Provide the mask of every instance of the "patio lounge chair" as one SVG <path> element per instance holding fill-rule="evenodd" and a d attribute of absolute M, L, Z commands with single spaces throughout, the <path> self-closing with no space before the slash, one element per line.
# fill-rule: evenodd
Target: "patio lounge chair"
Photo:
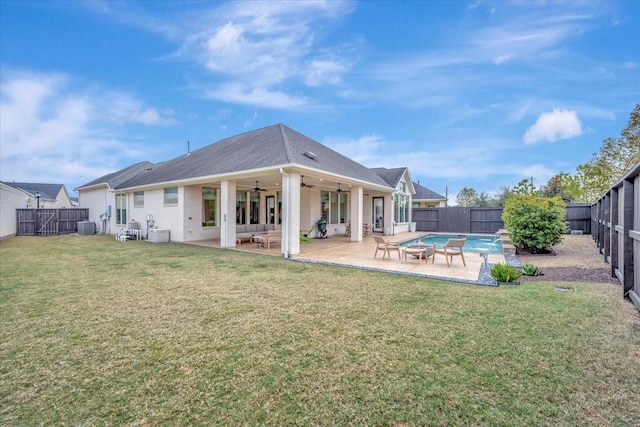
<path fill-rule="evenodd" d="M 460 238 L 458 239 L 449 239 L 444 245 L 440 244 L 434 245 L 434 252 L 433 259 L 432 263 L 435 263 L 435 254 L 440 254 L 444 255 L 448 266 L 450 266 L 450 264 L 453 260 L 453 256 L 460 256 L 462 260 L 464 266 L 467 266 L 464 258 L 463 247 L 466 241 L 466 238 Z"/>
<path fill-rule="evenodd" d="M 390 259 L 390 252 L 395 251 L 397 252 L 400 260 L 402 260 L 400 247 L 398 242 L 391 242 L 386 240 L 380 236 L 373 236 L 376 243 L 376 251 L 373 258 L 376 258 L 378 250 L 383 250 L 383 260 L 388 254 Z"/>

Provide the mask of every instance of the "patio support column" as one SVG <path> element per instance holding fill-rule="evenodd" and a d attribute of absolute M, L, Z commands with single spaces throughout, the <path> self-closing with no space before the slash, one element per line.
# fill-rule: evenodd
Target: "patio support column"
<path fill-rule="evenodd" d="M 364 192 L 362 187 L 358 186 L 352 186 L 350 190 L 350 216 L 351 228 L 350 241 L 361 242 L 363 238 L 362 235 L 363 219 L 364 211 L 363 213 Z"/>
<path fill-rule="evenodd" d="M 220 248 L 231 248 L 236 246 L 236 231 L 235 216 L 236 194 L 236 182 L 234 181 L 225 180 L 221 182 L 220 219 Z"/>
<path fill-rule="evenodd" d="M 300 174 L 281 170 L 282 174 L 282 204 L 283 208 L 282 217 L 283 221 L 282 228 L 282 241 L 281 246 L 283 255 L 286 257 L 300 253 L 300 188 L 301 179 Z"/>

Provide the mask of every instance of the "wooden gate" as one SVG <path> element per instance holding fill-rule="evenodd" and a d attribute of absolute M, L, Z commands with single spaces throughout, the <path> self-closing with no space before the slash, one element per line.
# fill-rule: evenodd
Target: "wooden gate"
<path fill-rule="evenodd" d="M 39 235 L 43 236 L 52 235 L 77 233 L 77 222 L 88 219 L 89 209 L 16 209 L 17 224 L 16 231 L 16 235 L 21 236 L 32 236 Z"/>

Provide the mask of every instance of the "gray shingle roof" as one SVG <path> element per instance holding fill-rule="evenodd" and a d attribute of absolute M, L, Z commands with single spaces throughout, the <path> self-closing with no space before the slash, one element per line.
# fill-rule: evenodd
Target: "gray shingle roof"
<path fill-rule="evenodd" d="M 373 171 L 296 131 L 282 124 L 278 124 L 227 138 L 182 156 L 154 166 L 152 170 L 139 173 L 127 180 L 111 187 L 121 189 L 237 172 L 295 164 L 308 167 L 378 185 L 388 187 L 388 183 Z M 309 158 L 305 153 L 315 154 L 315 159 Z"/>
<path fill-rule="evenodd" d="M 414 187 L 416 192 L 413 196 L 413 200 L 436 200 L 441 199 L 443 200 L 447 198 L 417 183 L 413 182 Z"/>
<path fill-rule="evenodd" d="M 131 179 L 136 176 L 153 169 L 156 165 L 147 161 L 132 165 L 120 170 L 103 176 L 74 189 L 74 191 L 82 188 L 89 187 L 101 184 L 105 184 L 114 189 L 121 185 L 123 183 Z"/>
<path fill-rule="evenodd" d="M 62 184 L 29 183 L 7 182 L 2 182 L 9 186 L 17 189 L 22 190 L 34 195 L 39 192 L 42 198 L 51 200 L 55 200 L 64 185 Z"/>
<path fill-rule="evenodd" d="M 372 168 L 369 170 L 373 171 L 385 180 L 391 187 L 396 188 L 403 176 L 407 171 L 406 167 L 397 168 L 389 169 L 382 167 Z"/>

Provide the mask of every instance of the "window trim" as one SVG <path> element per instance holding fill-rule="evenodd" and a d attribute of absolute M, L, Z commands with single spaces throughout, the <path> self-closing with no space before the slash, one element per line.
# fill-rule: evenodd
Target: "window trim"
<path fill-rule="evenodd" d="M 144 191 L 137 191 L 133 193 L 133 208 L 144 208 Z M 137 201 L 136 196 L 142 196 L 142 203 L 140 204 L 136 203 Z"/>
<path fill-rule="evenodd" d="M 177 186 L 172 186 L 174 187 L 167 187 L 163 189 L 163 205 L 166 206 L 177 206 L 179 203 L 179 191 Z M 167 196 L 169 195 L 173 195 L 173 191 L 169 192 L 169 190 L 175 190 L 175 202 L 171 201 L 167 201 Z"/>

